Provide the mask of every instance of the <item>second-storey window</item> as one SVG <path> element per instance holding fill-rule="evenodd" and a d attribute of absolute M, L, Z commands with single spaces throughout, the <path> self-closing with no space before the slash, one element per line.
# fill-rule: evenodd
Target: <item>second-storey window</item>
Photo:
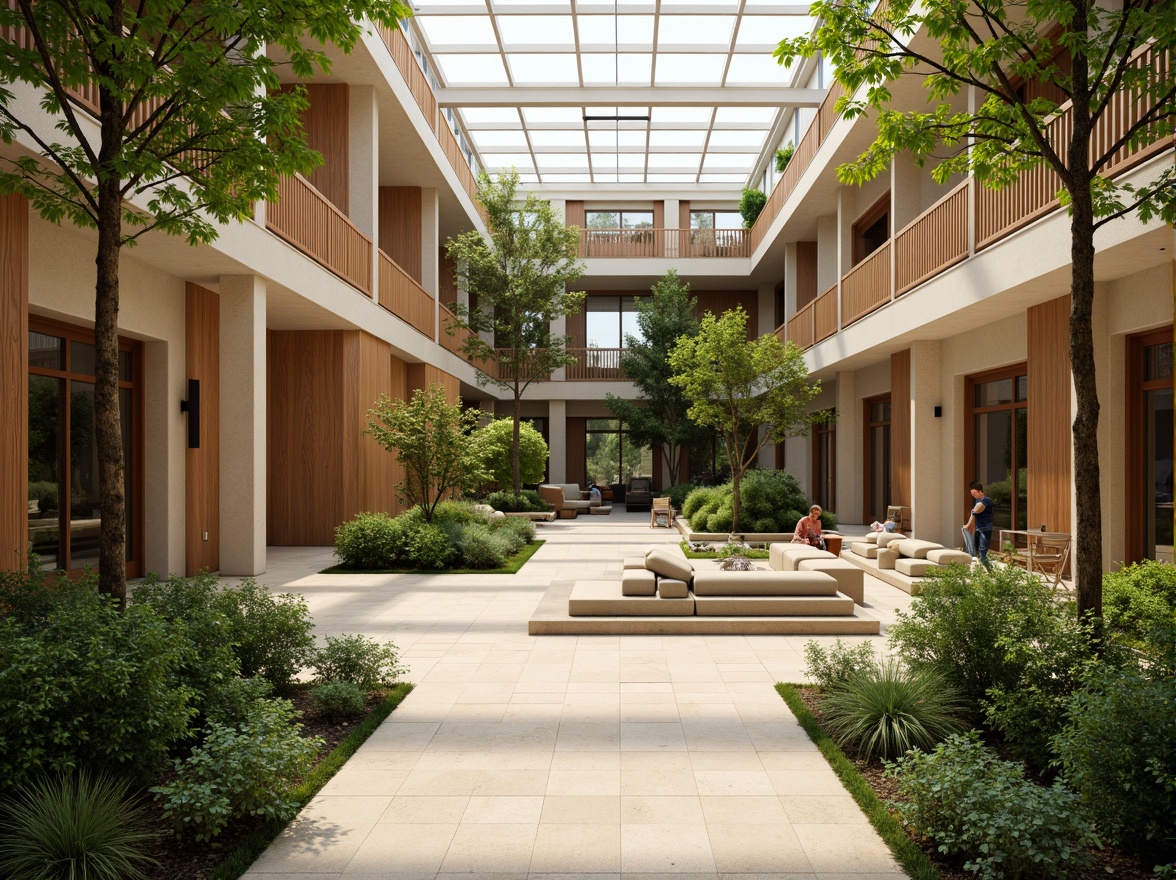
<path fill-rule="evenodd" d="M 707 210 L 691 210 L 690 215 L 691 228 L 695 230 L 708 229 L 743 229 L 742 215 L 737 211 Z"/>
<path fill-rule="evenodd" d="M 585 226 L 590 229 L 649 229 L 654 227 L 654 216 L 652 210 L 590 210 L 585 212 Z"/>
<path fill-rule="evenodd" d="M 585 335 L 587 346 L 591 348 L 624 348 L 626 334 L 640 339 L 642 335 L 638 326 L 636 305 L 638 297 L 632 296 L 591 295 L 586 298 L 585 309 Z"/>

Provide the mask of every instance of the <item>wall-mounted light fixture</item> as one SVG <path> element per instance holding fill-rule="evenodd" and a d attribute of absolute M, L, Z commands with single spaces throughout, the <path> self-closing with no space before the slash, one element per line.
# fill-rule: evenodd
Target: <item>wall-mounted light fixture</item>
<path fill-rule="evenodd" d="M 942 406 L 934 406 L 934 418 L 938 418 L 942 417 Z"/>
<path fill-rule="evenodd" d="M 181 412 L 187 413 L 187 421 L 188 433 L 187 446 L 191 449 L 200 449 L 200 379 L 188 379 L 188 398 L 180 402 Z"/>

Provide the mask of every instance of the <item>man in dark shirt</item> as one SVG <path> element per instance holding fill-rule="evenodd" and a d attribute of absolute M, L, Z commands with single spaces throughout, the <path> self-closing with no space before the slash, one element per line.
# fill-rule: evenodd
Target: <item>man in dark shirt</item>
<path fill-rule="evenodd" d="M 969 511 L 969 518 L 963 527 L 973 534 L 973 542 L 974 554 L 987 569 L 991 570 L 992 566 L 987 554 L 988 548 L 991 540 L 993 525 L 993 500 L 984 494 L 983 485 L 977 481 L 973 481 L 970 485 L 969 491 L 973 501 Z"/>

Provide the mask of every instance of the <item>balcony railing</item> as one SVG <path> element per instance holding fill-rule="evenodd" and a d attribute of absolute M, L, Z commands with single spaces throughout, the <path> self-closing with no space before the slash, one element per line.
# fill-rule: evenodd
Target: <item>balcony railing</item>
<path fill-rule="evenodd" d="M 967 215 L 968 205 L 968 183 L 965 181 L 899 232 L 895 239 L 895 296 L 900 295 L 967 257 L 969 252 Z"/>
<path fill-rule="evenodd" d="M 841 325 L 846 326 L 875 310 L 891 300 L 890 265 L 891 243 L 887 242 L 856 265 L 843 278 L 841 288 Z"/>
<path fill-rule="evenodd" d="M 590 347 L 582 348 L 568 349 L 568 354 L 576 358 L 577 362 L 565 369 L 565 377 L 567 381 L 623 381 L 628 379 L 621 368 L 621 358 L 627 349 L 621 348 L 607 348 Z"/>
<path fill-rule="evenodd" d="M 750 231 L 746 229 L 611 229 L 590 228 L 581 230 L 579 253 L 580 258 L 621 258 L 750 257 Z"/>
<path fill-rule="evenodd" d="M 430 340 L 434 339 L 436 300 L 431 296 L 402 268 L 381 250 L 378 250 L 378 301 L 381 306 L 403 320 Z"/>
<path fill-rule="evenodd" d="M 459 357 L 466 358 L 461 350 L 461 346 L 465 339 L 473 334 L 467 329 L 460 329 L 451 334 L 446 330 L 457 321 L 457 317 L 443 302 L 439 307 L 439 339 L 442 346 Z M 486 372 L 492 372 L 493 364 L 482 365 Z"/>
<path fill-rule="evenodd" d="M 278 201 L 268 204 L 266 212 L 266 227 L 341 278 L 368 295 L 372 295 L 372 242 L 350 222 L 344 214 L 300 175 L 280 179 Z"/>

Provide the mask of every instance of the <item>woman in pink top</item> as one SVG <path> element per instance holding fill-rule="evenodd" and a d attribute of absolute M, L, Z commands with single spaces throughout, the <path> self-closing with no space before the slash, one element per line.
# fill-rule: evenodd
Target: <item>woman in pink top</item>
<path fill-rule="evenodd" d="M 806 544 L 824 549 L 825 543 L 821 533 L 821 516 L 822 510 L 820 506 L 814 504 L 810 509 L 809 515 L 801 518 L 798 522 L 793 536 L 792 543 L 799 543 Z"/>

